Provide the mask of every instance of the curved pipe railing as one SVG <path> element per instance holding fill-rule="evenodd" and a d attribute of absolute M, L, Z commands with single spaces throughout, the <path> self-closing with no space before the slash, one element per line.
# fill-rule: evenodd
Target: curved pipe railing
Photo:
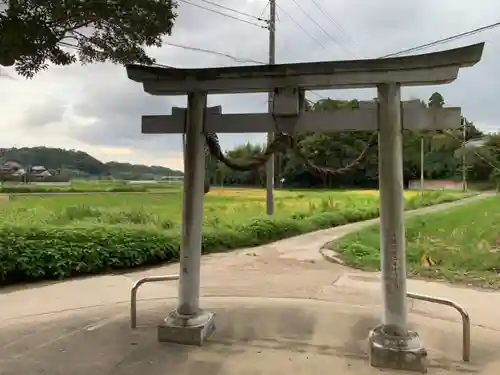
<path fill-rule="evenodd" d="M 441 298 L 431 296 L 408 292 L 406 297 L 416 300 L 439 304 L 451 307 L 460 313 L 462 320 L 462 357 L 464 362 L 470 362 L 471 350 L 471 326 L 469 314 L 465 310 L 465 309 L 453 301 Z M 165 275 L 163 276 L 153 276 L 145 277 L 137 281 L 133 286 L 131 290 L 130 321 L 132 329 L 135 329 L 137 325 L 137 293 L 140 286 L 146 283 L 154 282 L 171 281 L 179 280 L 179 275 Z"/>
<path fill-rule="evenodd" d="M 465 309 L 456 303 L 450 300 L 414 293 L 407 293 L 407 297 L 412 299 L 434 303 L 452 307 L 460 313 L 462 320 L 462 337 L 463 341 L 462 346 L 462 357 L 464 362 L 469 362 L 471 354 L 471 326 L 469 314 L 465 310 Z"/>
<path fill-rule="evenodd" d="M 138 280 L 133 286 L 131 290 L 130 318 L 131 329 L 135 329 L 137 325 L 137 293 L 140 286 L 146 283 L 168 281 L 174 281 L 179 279 L 179 275 L 166 275 L 162 276 L 149 276 Z"/>

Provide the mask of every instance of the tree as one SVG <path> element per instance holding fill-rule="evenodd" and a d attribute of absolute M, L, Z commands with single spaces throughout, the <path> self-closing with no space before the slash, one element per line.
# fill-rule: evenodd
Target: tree
<path fill-rule="evenodd" d="M 499 133 L 489 135 L 483 148 L 486 149 L 486 155 L 489 161 L 488 165 L 491 167 L 490 171 L 490 179 L 496 182 L 497 192 L 500 185 L 500 133 Z M 485 161 L 483 158 L 483 162 Z"/>
<path fill-rule="evenodd" d="M 430 97 L 429 99 L 428 106 L 432 108 L 441 108 L 444 106 L 445 102 L 443 97 L 440 93 L 436 92 L 434 92 Z"/>
<path fill-rule="evenodd" d="M 236 171 L 229 169 L 224 165 L 217 162 L 216 169 L 210 168 L 207 171 L 211 180 L 215 182 L 218 181 L 223 180 L 224 185 L 228 184 L 239 185 L 256 185 L 263 186 L 265 181 L 264 166 L 254 170 L 243 172 Z M 240 145 L 225 153 L 227 157 L 233 160 L 246 162 L 258 156 L 262 153 L 263 149 L 261 145 L 255 145 L 249 143 L 242 145 Z"/>
<path fill-rule="evenodd" d="M 46 69 L 49 63 L 57 65 L 68 65 L 76 62 L 78 58 L 81 63 L 101 62 L 153 64 L 155 60 L 148 56 L 144 49 L 145 46 L 161 46 L 163 36 L 170 35 L 176 15 L 175 11 L 177 4 L 172 0 L 0 0 L 0 66 L 15 66 L 16 71 L 24 77 L 31 78 L 41 70 Z"/>

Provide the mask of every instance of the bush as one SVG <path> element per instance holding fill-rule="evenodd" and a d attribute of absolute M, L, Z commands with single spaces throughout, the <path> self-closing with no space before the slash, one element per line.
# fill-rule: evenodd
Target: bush
<path fill-rule="evenodd" d="M 81 274 L 98 273 L 114 269 L 129 268 L 177 259 L 180 245 L 179 234 L 169 231 L 161 232 L 157 231 L 141 230 L 116 226 L 104 227 L 96 225 L 81 227 L 11 227 L 5 226 L 0 229 L 0 246 L 2 250 L 0 254 L 0 280 L 5 283 L 42 279 L 58 279 Z"/>
<path fill-rule="evenodd" d="M 0 283 L 4 284 L 16 282 L 46 279 L 60 279 L 78 275 L 100 273 L 116 269 L 122 269 L 178 260 L 180 245 L 180 232 L 172 229 L 173 223 L 167 220 L 158 227 L 143 227 L 121 224 L 121 217 L 111 216 L 106 219 L 109 224 L 96 223 L 84 225 L 71 224 L 73 220 L 78 218 L 100 216 L 102 212 L 84 205 L 69 206 L 60 216 L 55 217 L 51 224 L 23 225 L 0 225 Z M 266 217 L 252 220 L 230 227 L 216 227 L 208 225 L 204 228 L 202 248 L 204 253 L 254 246 L 315 230 L 333 227 L 378 217 L 378 208 L 353 208 L 338 211 L 332 210 L 326 212 L 296 215 L 289 217 Z M 423 200 L 415 199 L 407 203 L 407 208 L 421 207 L 457 199 L 457 195 L 436 194 Z M 142 223 L 151 220 L 160 220 L 144 211 L 138 210 L 130 213 L 135 221 Z M 69 222 L 70 224 L 56 226 L 59 222 Z"/>

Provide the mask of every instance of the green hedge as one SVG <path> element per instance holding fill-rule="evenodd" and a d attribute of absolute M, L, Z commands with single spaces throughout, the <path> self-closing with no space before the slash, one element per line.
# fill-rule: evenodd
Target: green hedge
<path fill-rule="evenodd" d="M 180 235 L 178 230 L 142 229 L 132 226 L 107 225 L 50 227 L 46 226 L 16 226 L 2 225 L 0 229 L 0 284 L 47 279 L 60 279 L 78 275 L 99 273 L 114 270 L 178 260 L 180 245 Z M 205 228 L 203 235 L 203 253 L 207 253 L 245 247 L 255 246 L 299 234 L 377 217 L 379 213 L 377 208 L 353 209 L 337 212 L 327 212 L 310 216 L 297 215 L 289 218 L 258 218 L 230 228 Z M 457 199 L 457 195 L 446 195 L 420 200 L 421 206 L 431 205 Z M 414 208 L 414 202 L 408 202 L 408 208 Z"/>

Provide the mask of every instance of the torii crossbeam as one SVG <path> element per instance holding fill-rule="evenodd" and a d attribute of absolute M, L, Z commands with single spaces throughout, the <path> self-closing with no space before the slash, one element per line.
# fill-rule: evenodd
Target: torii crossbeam
<path fill-rule="evenodd" d="M 457 128 L 460 124 L 460 108 L 430 109 L 414 101 L 401 103 L 401 86 L 417 86 L 449 83 L 456 79 L 460 68 L 473 66 L 481 60 L 484 42 L 466 47 L 428 54 L 396 58 L 346 61 L 197 69 L 162 68 L 127 65 L 127 74 L 130 79 L 143 84 L 144 91 L 153 95 L 188 95 L 188 109 L 174 108 L 170 116 L 144 116 L 142 122 L 143 133 L 154 134 L 186 133 L 184 193 L 178 308 L 168 315 L 158 332 L 159 340 L 200 345 L 215 329 L 212 313 L 200 309 L 199 298 L 205 163 L 204 132 L 241 133 L 275 131 L 276 125 L 282 132 L 319 131 L 379 131 L 379 176 L 380 198 L 381 256 L 383 303 L 382 324 L 371 331 L 369 339 L 371 365 L 383 368 L 394 368 L 425 371 L 426 353 L 416 332 L 409 331 L 407 326 L 406 285 L 406 252 L 405 247 L 402 130 Z M 316 113 L 303 112 L 301 103 L 305 90 L 345 88 L 364 88 L 378 87 L 378 103 L 361 103 L 359 108 Z M 223 114 L 220 107 L 206 108 L 207 94 L 270 92 L 274 92 L 273 114 Z"/>

